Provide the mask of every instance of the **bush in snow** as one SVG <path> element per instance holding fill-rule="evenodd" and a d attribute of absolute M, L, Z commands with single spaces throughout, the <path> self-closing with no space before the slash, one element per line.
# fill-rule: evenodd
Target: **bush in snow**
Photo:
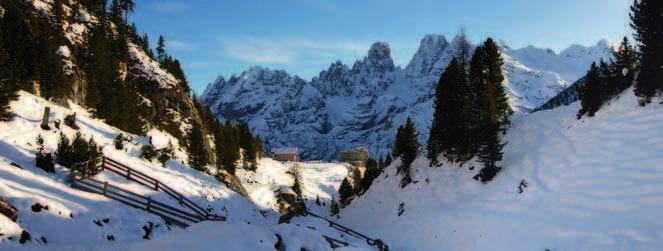
<path fill-rule="evenodd" d="M 64 118 L 64 123 L 71 128 L 77 130 L 79 129 L 78 125 L 76 123 L 76 113 L 68 115 Z"/>
<path fill-rule="evenodd" d="M 157 158 L 158 161 L 165 167 L 167 161 L 171 159 L 174 154 L 174 150 L 172 144 L 169 142 L 168 146 L 165 148 L 159 149 L 158 152 L 159 156 Z"/>
<path fill-rule="evenodd" d="M 39 146 L 35 158 L 36 166 L 47 172 L 51 173 L 55 173 L 54 164 L 54 160 L 52 154 L 44 148 L 43 143 L 43 139 L 40 134 L 37 139 L 37 143 Z"/>
<path fill-rule="evenodd" d="M 156 158 L 158 154 L 155 148 L 155 147 L 150 144 L 149 144 L 141 147 L 140 153 L 141 157 L 149 161 L 151 161 L 155 158 Z"/>
<path fill-rule="evenodd" d="M 126 140 L 122 134 L 118 134 L 115 138 L 114 141 L 114 145 L 115 149 L 119 150 L 123 150 L 124 148 L 124 143 Z"/>

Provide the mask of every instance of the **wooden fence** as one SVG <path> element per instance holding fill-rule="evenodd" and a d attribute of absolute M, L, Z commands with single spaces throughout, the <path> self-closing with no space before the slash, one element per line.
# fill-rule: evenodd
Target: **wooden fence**
<path fill-rule="evenodd" d="M 202 221 L 198 216 L 182 210 L 173 207 L 147 197 L 143 196 L 122 188 L 112 185 L 107 182 L 103 182 L 92 178 L 86 177 L 80 174 L 80 171 L 73 169 L 71 176 L 72 187 L 89 192 L 100 194 L 104 196 L 118 201 L 138 209 L 141 209 L 161 217 L 167 222 L 181 227 L 185 227 Z"/>
<path fill-rule="evenodd" d="M 380 239 L 373 239 L 365 235 L 339 224 L 320 216 L 310 212 L 311 211 L 307 211 L 307 215 L 310 215 L 317 218 L 321 219 L 329 223 L 329 226 L 342 232 L 359 239 L 366 241 L 366 243 L 372 246 L 376 246 L 380 250 L 388 250 L 388 246 Z M 328 237 L 324 236 L 329 243 Z M 335 245 L 330 242 L 331 246 Z"/>
<path fill-rule="evenodd" d="M 103 157 L 100 171 L 107 170 L 115 173 L 126 178 L 126 179 L 134 181 L 142 185 L 158 191 L 163 191 L 171 197 L 179 202 L 179 204 L 191 209 L 197 216 L 201 220 L 221 221 L 225 220 L 225 217 L 212 214 L 173 189 L 169 186 L 141 172 L 131 168 L 119 162 L 107 157 Z"/>

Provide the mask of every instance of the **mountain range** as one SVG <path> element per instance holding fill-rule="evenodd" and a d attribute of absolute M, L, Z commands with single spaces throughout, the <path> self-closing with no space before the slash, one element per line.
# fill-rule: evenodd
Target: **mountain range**
<path fill-rule="evenodd" d="M 417 125 L 420 142 L 425 143 L 433 112 L 432 103 L 435 87 L 441 74 L 453 56 L 458 55 L 458 46 L 465 37 L 457 36 L 450 40 L 442 35 L 426 35 L 421 41 L 419 48 L 405 69 L 394 64 L 389 43 L 376 41 L 370 48 L 367 55 L 350 66 L 337 60 L 311 80 L 306 80 L 282 70 L 272 70 L 256 66 L 227 79 L 221 76 L 208 85 L 201 98 L 219 119 L 247 123 L 256 134 L 261 136 L 268 150 L 277 147 L 299 147 L 301 158 L 310 160 L 319 159 L 329 160 L 336 158 L 341 150 L 365 145 L 374 156 L 388 154 L 391 148 L 396 130 L 409 115 Z M 573 45 L 558 53 L 550 49 L 543 49 L 532 46 L 520 49 L 513 49 L 501 41 L 500 46 L 504 62 L 505 86 L 512 108 L 517 115 L 533 111 L 583 76 L 591 63 L 602 58 L 611 58 L 612 46 L 603 39 L 593 46 Z"/>

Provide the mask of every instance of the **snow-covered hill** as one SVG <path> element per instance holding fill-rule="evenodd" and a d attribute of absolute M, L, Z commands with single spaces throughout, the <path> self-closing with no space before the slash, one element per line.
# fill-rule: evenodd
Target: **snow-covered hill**
<path fill-rule="evenodd" d="M 370 234 L 382 236 L 391 244 L 392 250 L 659 250 L 663 245 L 663 198 L 660 193 L 663 189 L 663 114 L 660 99 L 646 107 L 639 107 L 631 88 L 597 112 L 595 117 L 576 120 L 579 103 L 516 117 L 507 135 L 504 160 L 500 164 L 504 169 L 492 182 L 485 184 L 471 180 L 481 166 L 473 161 L 462 165 L 445 163 L 442 167 L 430 168 L 425 158 L 418 158 L 413 165 L 413 178 L 415 182 L 404 189 L 400 188 L 400 176 L 395 175 L 395 163 L 380 176 L 367 193 L 341 211 L 341 222 L 369 230 Z M 525 181 L 527 185 L 519 194 L 520 181 Z"/>
<path fill-rule="evenodd" d="M 331 246 L 324 240 L 323 235 L 350 242 L 357 247 L 367 247 L 361 241 L 353 240 L 328 227 L 324 221 L 307 218 L 298 220 L 298 224 L 277 224 L 279 215 L 256 199 L 259 205 L 228 188 L 212 176 L 200 172 L 183 165 L 187 157 L 185 152 L 180 149 L 178 140 L 166 133 L 153 129 L 144 137 L 130 135 L 91 117 L 86 110 L 71 102 L 68 108 L 57 105 L 25 92 L 20 92 L 19 100 L 12 102 L 11 109 L 17 115 L 12 122 L 0 122 L 0 195 L 19 210 L 18 219 L 15 223 L 0 213 L 0 250 L 16 250 L 20 248 L 64 250 L 180 250 L 183 246 L 211 250 L 271 250 L 277 241 L 276 233 L 280 235 L 287 250 L 298 250 L 302 247 L 312 250 L 329 250 Z M 56 165 L 56 174 L 50 174 L 34 166 L 34 158 L 37 148 L 36 137 L 42 135 L 47 150 L 55 151 L 60 132 L 72 138 L 76 131 L 63 124 L 48 131 L 39 128 L 45 105 L 51 107 L 51 118 L 61 120 L 67 115 L 76 113 L 79 130 L 85 138 L 93 138 L 103 149 L 104 154 L 153 177 L 170 186 L 192 201 L 216 214 L 227 216 L 227 222 L 206 222 L 184 229 L 168 225 L 159 217 L 102 196 L 75 189 L 68 184 L 68 169 Z M 347 173 L 347 168 L 341 164 L 303 163 L 301 173 L 305 180 L 303 190 L 310 203 L 318 195 L 327 202 L 336 190 L 339 182 Z M 115 174 L 103 172 L 93 177 L 186 211 L 179 203 L 163 192 L 146 188 Z M 170 142 L 176 147 L 175 159 L 168 161 L 165 168 L 155 161 L 149 162 L 140 158 L 140 147 L 151 141 L 157 148 L 166 146 Z M 261 159 L 257 170 L 285 170 L 290 166 L 268 159 Z M 112 140 L 120 133 L 134 138 L 125 145 L 125 150 L 115 150 Z M 284 180 L 291 176 L 272 171 L 263 179 Z M 260 187 L 246 186 L 249 193 L 256 197 L 263 192 Z M 24 244 L 18 243 L 23 230 L 31 235 L 31 240 Z M 243 176 L 256 175 L 240 170 Z M 151 239 L 157 241 L 145 241 L 146 236 Z M 195 242 L 206 238 L 206 242 Z M 175 245 L 174 240 L 182 241 Z"/>
<path fill-rule="evenodd" d="M 369 147 L 372 153 L 376 155 L 388 153 L 391 147 L 396 128 L 404 122 L 407 116 L 412 116 L 420 132 L 427 132 L 430 125 L 434 87 L 441 73 L 458 50 L 459 35 L 449 42 L 443 35 L 427 35 L 422 39 L 419 49 L 405 69 L 394 65 L 388 43 L 382 42 L 373 44 L 364 59 L 355 62 L 351 67 L 336 61 L 309 82 L 284 71 L 253 67 L 238 76 L 228 78 L 220 77 L 208 86 L 202 97 L 221 120 L 234 120 L 248 123 L 253 130 L 264 139 L 267 147 L 299 146 L 305 159 L 335 159 L 341 150 L 362 145 Z M 551 50 L 532 47 L 513 49 L 503 44 L 502 49 L 505 62 L 504 70 L 507 77 L 505 83 L 513 109 L 521 114 L 535 109 L 582 76 L 592 61 L 610 57 L 610 47 L 604 40 L 590 47 L 574 45 L 558 54 Z M 424 141 L 427 133 L 420 133 L 420 139 Z"/>

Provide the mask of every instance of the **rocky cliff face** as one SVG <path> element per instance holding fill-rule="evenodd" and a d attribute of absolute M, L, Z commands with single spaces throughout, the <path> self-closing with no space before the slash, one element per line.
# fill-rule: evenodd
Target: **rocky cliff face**
<path fill-rule="evenodd" d="M 460 36 L 448 41 L 443 35 L 427 35 L 422 39 L 420 47 L 404 70 L 394 65 L 389 46 L 386 42 L 377 42 L 371 46 L 366 57 L 357 61 L 350 67 L 338 61 L 333 63 L 309 82 L 282 71 L 276 71 L 255 67 L 227 80 L 221 76 L 208 86 L 202 97 L 220 119 L 247 122 L 257 134 L 263 137 L 268 148 L 289 146 L 300 148 L 304 159 L 335 159 L 341 150 L 357 146 L 367 146 L 373 155 L 387 154 L 392 146 L 396 128 L 409 116 L 417 123 L 421 143 L 425 142 L 432 115 L 432 100 L 435 86 L 441 73 L 458 51 Z M 592 61 L 609 57 L 610 50 L 606 42 L 602 42 L 592 47 L 573 46 L 559 54 L 552 51 L 530 47 L 514 50 L 502 44 L 502 50 L 505 63 L 504 69 L 507 79 L 504 84 L 509 94 L 512 107 L 517 113 L 529 112 L 556 95 L 580 77 Z"/>

